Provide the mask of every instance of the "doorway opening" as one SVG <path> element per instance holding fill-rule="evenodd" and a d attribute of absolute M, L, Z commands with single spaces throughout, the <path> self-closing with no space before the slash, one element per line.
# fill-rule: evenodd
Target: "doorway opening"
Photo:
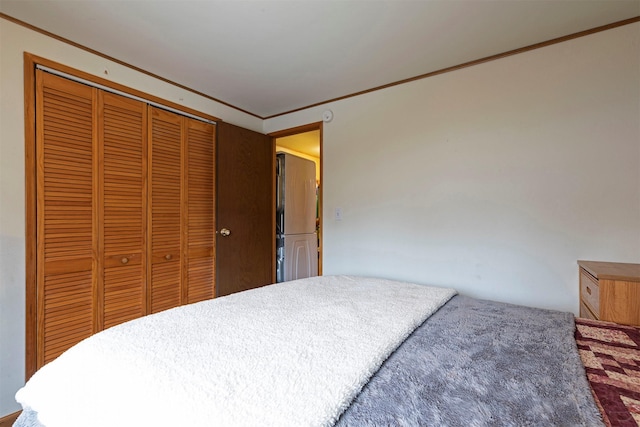
<path fill-rule="evenodd" d="M 269 134 L 272 138 L 275 149 L 275 153 L 285 153 L 314 162 L 316 173 L 315 179 L 316 183 L 316 211 L 315 229 L 317 236 L 317 269 L 318 275 L 322 275 L 322 177 L 323 173 L 322 164 L 322 123 L 320 122 L 285 130 Z"/>

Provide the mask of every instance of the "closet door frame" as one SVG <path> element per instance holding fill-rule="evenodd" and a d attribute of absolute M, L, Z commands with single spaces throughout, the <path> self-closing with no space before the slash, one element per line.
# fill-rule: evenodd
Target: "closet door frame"
<path fill-rule="evenodd" d="M 36 171 L 37 167 L 36 140 L 36 68 L 42 66 L 112 90 L 147 100 L 166 107 L 215 122 L 221 121 L 218 118 L 167 100 L 91 74 L 24 51 L 23 58 L 24 105 L 25 159 L 25 290 L 25 380 L 29 379 L 37 369 L 37 270 L 37 186 Z M 175 83 L 131 66 L 125 63 L 120 64 L 162 81 L 181 87 Z M 106 59 L 114 61 L 111 57 Z"/>

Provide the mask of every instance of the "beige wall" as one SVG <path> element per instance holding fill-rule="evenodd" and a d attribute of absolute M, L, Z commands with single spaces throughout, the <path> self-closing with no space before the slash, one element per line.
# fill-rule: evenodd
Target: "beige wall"
<path fill-rule="evenodd" d="M 23 76 L 23 55 L 24 51 L 103 77 L 104 67 L 109 69 L 109 78 L 119 83 L 220 118 L 226 121 L 258 131 L 262 131 L 262 120 L 106 60 L 0 18 L 0 417 L 20 409 L 13 397 L 18 388 L 24 384 L 25 300 L 25 204 Z"/>
<path fill-rule="evenodd" d="M 323 109 L 332 109 L 335 118 L 323 127 L 323 270 L 325 274 L 358 274 L 402 279 L 457 288 L 461 293 L 484 298 L 578 312 L 578 280 L 576 260 L 581 259 L 640 263 L 640 38 L 640 22 L 521 54 L 279 117 L 265 121 L 264 132 L 273 132 L 320 120 Z M 336 207 L 342 208 L 342 221 L 333 220 Z"/>

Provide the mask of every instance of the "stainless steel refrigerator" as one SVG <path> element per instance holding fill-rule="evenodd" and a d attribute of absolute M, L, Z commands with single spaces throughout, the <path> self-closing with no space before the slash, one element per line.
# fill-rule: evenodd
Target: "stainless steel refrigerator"
<path fill-rule="evenodd" d="M 276 252 L 276 281 L 280 282 L 315 276 L 318 274 L 318 240 L 316 230 L 317 200 L 315 162 L 287 153 L 277 153 L 276 158 Z"/>

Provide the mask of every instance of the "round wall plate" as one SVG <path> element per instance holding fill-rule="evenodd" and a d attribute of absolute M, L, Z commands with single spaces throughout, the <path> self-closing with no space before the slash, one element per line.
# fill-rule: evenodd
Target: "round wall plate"
<path fill-rule="evenodd" d="M 330 122 L 333 118 L 333 112 L 330 110 L 325 110 L 322 115 L 322 118 L 324 122 Z"/>

